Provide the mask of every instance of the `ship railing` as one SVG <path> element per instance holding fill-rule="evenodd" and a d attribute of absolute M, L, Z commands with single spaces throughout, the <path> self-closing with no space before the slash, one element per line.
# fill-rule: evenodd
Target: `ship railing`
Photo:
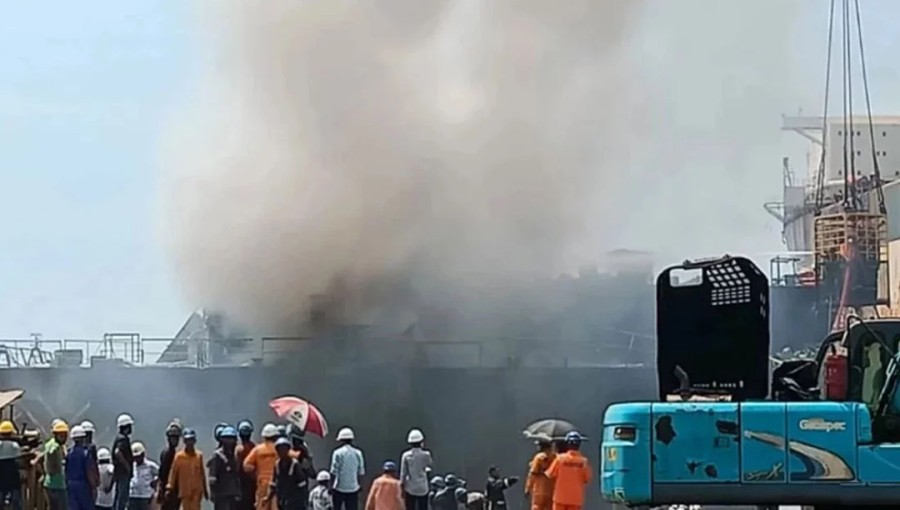
<path fill-rule="evenodd" d="M 653 365 L 655 358 L 655 337 L 650 334 L 605 328 L 572 339 L 561 336 L 540 336 L 478 335 L 459 340 L 434 341 L 404 337 L 355 335 L 333 338 L 289 337 L 271 337 L 218 340 L 203 339 L 189 343 L 169 338 L 140 338 L 139 343 L 111 344 L 110 339 L 72 339 L 50 340 L 0 339 L 0 368 L 83 367 L 113 364 L 132 366 L 176 366 L 202 368 L 213 366 L 267 365 L 301 360 L 328 366 L 337 363 L 343 366 L 366 365 L 387 365 L 441 367 L 584 367 Z"/>

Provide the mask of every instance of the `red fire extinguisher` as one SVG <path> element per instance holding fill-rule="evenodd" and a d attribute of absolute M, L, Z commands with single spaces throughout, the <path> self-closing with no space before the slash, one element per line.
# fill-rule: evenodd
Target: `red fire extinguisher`
<path fill-rule="evenodd" d="M 825 395 L 827 400 L 842 401 L 846 399 L 848 383 L 847 381 L 848 371 L 848 362 L 845 354 L 839 352 L 833 343 L 829 349 L 824 361 L 825 369 Z"/>

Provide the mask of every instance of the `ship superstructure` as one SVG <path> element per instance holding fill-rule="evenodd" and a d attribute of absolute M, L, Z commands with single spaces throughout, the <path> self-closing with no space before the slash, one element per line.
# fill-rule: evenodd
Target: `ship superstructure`
<path fill-rule="evenodd" d="M 765 203 L 766 210 L 783 224 L 783 239 L 789 251 L 800 255 L 799 269 L 813 270 L 814 227 L 819 189 L 819 175 L 823 149 L 826 153 L 823 175 L 821 212 L 825 214 L 836 212 L 842 208 L 844 187 L 842 151 L 843 147 L 844 118 L 839 117 L 783 117 L 782 130 L 799 133 L 810 142 L 802 175 L 797 175 L 792 161 L 786 157 L 782 160 L 784 186 L 782 201 Z M 875 151 L 886 204 L 890 215 L 889 189 L 900 180 L 900 116 L 872 116 L 872 131 L 875 135 Z M 855 139 L 855 172 L 856 190 L 864 209 L 874 212 L 878 211 L 878 199 L 874 189 L 874 166 L 871 156 L 865 155 L 872 142 L 865 116 L 855 116 L 852 135 Z M 894 201 L 899 206 L 900 188 L 892 192 L 896 197 Z"/>
<path fill-rule="evenodd" d="M 816 219 L 843 213 L 846 205 L 843 172 L 844 119 L 840 117 L 784 117 L 782 130 L 795 132 L 810 140 L 802 172 L 798 172 L 791 160 L 786 157 L 782 159 L 783 185 L 782 201 L 765 203 L 765 209 L 782 224 L 782 235 L 789 254 L 773 260 L 773 284 L 813 288 L 817 282 L 816 259 Z M 883 313 L 900 313 L 900 116 L 873 116 L 871 134 L 865 117 L 857 115 L 854 119 L 855 170 L 851 181 L 855 186 L 857 205 L 854 210 L 861 215 L 873 215 L 868 228 L 871 232 L 868 237 L 877 241 L 870 249 L 882 252 L 877 255 L 879 264 L 877 300 Z M 879 188 L 872 156 L 867 154 L 872 144 L 873 137 L 880 178 Z M 882 226 L 874 218 L 883 212 L 884 221 Z M 821 169 L 823 149 L 826 155 Z M 824 241 L 820 236 L 819 245 L 820 250 Z"/>

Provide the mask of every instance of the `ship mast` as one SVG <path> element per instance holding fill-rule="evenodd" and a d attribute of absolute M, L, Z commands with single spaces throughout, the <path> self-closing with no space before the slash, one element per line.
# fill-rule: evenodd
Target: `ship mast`
<path fill-rule="evenodd" d="M 887 281 L 887 218 L 876 148 L 866 67 L 859 0 L 842 0 L 840 4 L 842 83 L 842 116 L 839 124 L 828 119 L 832 55 L 836 21 L 835 16 L 836 0 L 830 1 L 823 122 L 823 141 L 816 181 L 815 217 L 814 222 L 816 283 L 819 295 L 820 310 L 826 311 L 833 330 L 843 329 L 847 315 L 853 313 L 877 318 L 877 305 L 887 303 L 887 286 L 879 283 Z M 862 132 L 854 122 L 853 99 L 853 27 L 858 41 L 857 56 L 859 60 L 867 113 L 864 124 L 869 136 L 869 151 L 873 165 L 872 178 L 860 178 L 855 159 L 863 153 L 857 148 Z M 826 149 L 830 141 L 839 142 L 842 149 L 840 160 L 842 180 L 837 203 L 830 206 L 826 203 Z M 836 126 L 839 139 L 831 138 Z"/>

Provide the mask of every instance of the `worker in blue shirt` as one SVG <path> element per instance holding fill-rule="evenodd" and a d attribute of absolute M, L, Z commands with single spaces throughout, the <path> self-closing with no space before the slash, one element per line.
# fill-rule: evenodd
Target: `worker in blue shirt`
<path fill-rule="evenodd" d="M 69 510 L 94 510 L 94 500 L 93 491 L 97 484 L 93 469 L 93 465 L 89 448 L 86 444 L 86 432 L 83 427 L 79 425 L 72 428 L 71 435 L 75 445 L 66 453 L 65 472 L 66 484 L 68 495 L 68 504 Z"/>

